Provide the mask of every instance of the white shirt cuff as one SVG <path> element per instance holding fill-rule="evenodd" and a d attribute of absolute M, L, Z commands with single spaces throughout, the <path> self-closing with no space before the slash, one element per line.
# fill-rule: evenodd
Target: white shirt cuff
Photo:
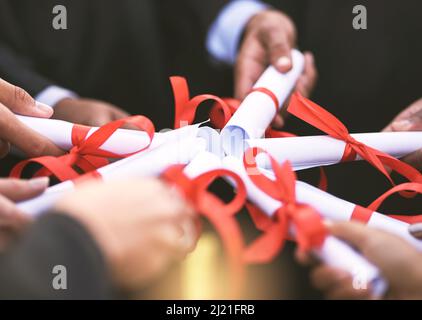
<path fill-rule="evenodd" d="M 38 101 L 52 107 L 56 106 L 61 100 L 68 98 L 78 98 L 78 95 L 72 91 L 56 86 L 49 86 L 37 95 L 34 99 Z"/>
<path fill-rule="evenodd" d="M 213 57 L 219 61 L 231 64 L 234 64 L 236 60 L 239 42 L 245 27 L 251 18 L 258 13 L 268 8 L 268 6 L 260 1 L 256 0 L 233 0 L 222 9 L 216 20 L 212 25 L 209 30 L 206 42 L 207 50 Z"/>

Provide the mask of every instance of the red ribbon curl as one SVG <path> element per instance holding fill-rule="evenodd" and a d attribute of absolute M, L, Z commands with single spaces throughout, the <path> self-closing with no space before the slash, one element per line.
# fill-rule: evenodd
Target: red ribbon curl
<path fill-rule="evenodd" d="M 364 223 L 368 223 L 374 212 L 377 211 L 387 198 L 396 193 L 399 193 L 405 191 L 409 191 L 418 193 L 422 195 L 422 184 L 418 183 L 405 183 L 395 186 L 383 194 L 379 197 L 372 203 L 366 208 L 360 206 L 356 206 L 352 214 L 351 219 L 359 221 Z M 422 215 L 420 214 L 407 215 L 399 214 L 394 215 L 390 214 L 388 216 L 395 219 L 411 224 L 418 223 L 422 223 Z"/>
<path fill-rule="evenodd" d="M 232 293 L 233 297 L 238 297 L 242 289 L 245 275 L 245 267 L 242 259 L 242 255 L 244 248 L 244 242 L 241 230 L 239 225 L 235 218 L 235 214 L 242 208 L 246 200 L 246 188 L 239 176 L 232 172 L 224 169 L 213 170 L 200 175 L 192 179 L 186 176 L 183 171 L 185 166 L 181 165 L 174 165 L 169 168 L 162 174 L 162 178 L 169 183 L 177 186 L 187 200 L 191 203 L 198 213 L 206 218 L 213 226 L 219 235 L 227 254 L 231 271 L 232 287 Z M 234 198 L 230 203 L 226 204 L 208 190 L 213 181 L 221 177 L 229 177 L 235 181 L 237 192 Z"/>

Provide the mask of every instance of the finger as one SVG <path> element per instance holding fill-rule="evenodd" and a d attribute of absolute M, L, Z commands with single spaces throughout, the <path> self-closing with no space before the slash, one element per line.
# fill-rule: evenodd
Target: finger
<path fill-rule="evenodd" d="M 5 224 L 6 222 L 9 223 L 12 221 L 21 221 L 25 220 L 25 216 L 12 201 L 0 195 L 0 223 Z"/>
<path fill-rule="evenodd" d="M 383 131 L 386 132 L 397 131 L 401 131 L 422 130 L 422 98 L 408 107 L 397 116 Z"/>
<path fill-rule="evenodd" d="M 44 191 L 48 187 L 49 183 L 49 177 L 42 177 L 29 180 L 7 179 L 0 179 L 0 193 L 4 196 L 13 201 L 20 201 L 32 198 L 38 195 Z"/>
<path fill-rule="evenodd" d="M 422 169 L 422 149 L 419 150 L 403 158 L 402 161 L 403 161 L 409 164 L 417 169 L 421 171 Z"/>
<path fill-rule="evenodd" d="M 417 119 L 419 120 L 408 118 L 410 119 L 399 120 L 395 120 L 384 129 L 385 132 L 393 132 L 412 131 L 417 131 L 422 130 L 422 119 Z"/>
<path fill-rule="evenodd" d="M 167 255 L 170 260 L 179 260 L 184 258 L 189 251 L 190 245 L 188 247 L 184 235 L 184 231 L 180 225 L 176 223 L 162 223 L 159 227 L 154 230 L 154 235 L 153 246 L 160 250 L 163 254 Z"/>
<path fill-rule="evenodd" d="M 344 271 L 327 266 L 323 265 L 316 268 L 311 274 L 311 281 L 313 285 L 317 288 L 322 291 L 328 291 L 332 289 L 341 285 L 347 284 L 352 285 L 351 275 Z"/>
<path fill-rule="evenodd" d="M 274 127 L 276 129 L 281 129 L 284 125 L 285 123 L 283 117 L 279 114 L 277 114 L 272 123 L 272 127 Z"/>
<path fill-rule="evenodd" d="M 63 154 L 63 152 L 49 140 L 26 126 L 21 122 L 8 110 L 6 110 L 0 103 L 0 137 L 18 148 L 30 157 L 35 157 L 43 155 L 51 155 L 58 156 Z"/>
<path fill-rule="evenodd" d="M 87 119 L 85 119 L 82 124 L 89 125 L 87 126 L 99 127 L 103 126 L 114 120 L 112 117 L 111 112 L 110 114 L 106 113 L 107 114 L 101 113 L 103 114 L 98 114 L 91 118 Z"/>
<path fill-rule="evenodd" d="M 181 228 L 183 231 L 182 244 L 181 244 L 185 249 L 186 252 L 192 252 L 195 248 L 197 242 L 199 238 L 200 232 L 199 228 L 198 227 L 198 220 L 195 216 L 194 218 L 187 218 L 183 220 L 180 224 Z"/>
<path fill-rule="evenodd" d="M 272 28 L 268 29 L 263 29 L 259 34 L 262 43 L 267 50 L 267 55 L 271 64 L 280 72 L 284 73 L 290 71 L 292 67 L 292 61 L 291 52 L 293 45 L 286 33 L 278 28 Z"/>
<path fill-rule="evenodd" d="M 301 264 L 307 266 L 315 266 L 319 264 L 320 264 L 320 262 L 310 251 L 309 253 L 302 250 L 296 250 L 295 255 L 297 261 Z"/>
<path fill-rule="evenodd" d="M 302 95 L 306 97 L 310 96 L 315 85 L 318 77 L 317 71 L 315 65 L 314 58 L 313 54 L 309 52 L 304 53 L 305 60 L 304 69 L 303 73 L 298 80 L 296 87 L 296 90 Z"/>
<path fill-rule="evenodd" d="M 46 118 L 50 118 L 53 113 L 53 109 L 47 105 L 37 102 L 23 89 L 19 87 L 13 85 L 1 79 L 0 80 L 0 102 L 9 108 L 12 112 L 23 115 L 30 116 Z"/>
<path fill-rule="evenodd" d="M 409 233 L 414 237 L 422 240 L 422 223 L 418 223 L 409 226 Z"/>
<path fill-rule="evenodd" d="M 0 208 L 0 231 L 3 233 L 8 233 L 6 234 L 14 233 L 16 234 L 17 232 L 22 230 L 25 227 L 31 222 L 31 220 L 28 216 L 24 214 L 19 211 L 17 211 L 11 214 L 3 214 Z"/>
<path fill-rule="evenodd" d="M 358 248 L 358 249 L 362 249 L 367 242 L 369 237 L 368 231 L 368 227 L 363 224 L 355 222 L 340 222 L 336 223 L 331 223 L 326 225 L 332 235 L 342 239 L 352 245 Z"/>
<path fill-rule="evenodd" d="M 2 159 L 7 156 L 7 155 L 10 151 L 10 144 L 8 142 L 1 139 L 0 140 L 0 159 Z"/>
<path fill-rule="evenodd" d="M 256 82 L 262 74 L 267 66 L 268 63 L 266 59 L 265 50 L 256 38 L 251 36 L 245 40 L 239 53 L 235 68 L 235 95 L 236 99 L 243 100 L 250 91 Z"/>
<path fill-rule="evenodd" d="M 331 300 L 371 300 L 372 296 L 370 290 L 366 289 L 357 289 L 353 288 L 352 284 L 350 279 L 344 281 L 344 283 L 338 285 L 338 286 L 327 292 L 326 297 Z"/>
<path fill-rule="evenodd" d="M 117 108 L 113 108 L 111 112 L 111 117 L 113 120 L 117 120 L 122 119 L 128 117 L 129 117 L 129 115 L 128 113 L 123 111 L 123 110 Z"/>

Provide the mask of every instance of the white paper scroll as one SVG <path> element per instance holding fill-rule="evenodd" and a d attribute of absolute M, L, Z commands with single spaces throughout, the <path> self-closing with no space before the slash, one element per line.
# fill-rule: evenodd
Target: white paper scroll
<path fill-rule="evenodd" d="M 333 221 L 350 221 L 356 206 L 357 205 L 334 196 L 313 186 L 303 182 L 299 181 L 296 184 L 296 195 L 299 202 L 311 205 L 326 218 Z M 422 251 L 422 240 L 418 240 L 411 235 L 408 230 L 409 224 L 387 216 L 378 212 L 374 212 L 368 222 L 368 226 L 381 229 L 397 235 L 408 241 L 412 245 L 420 251 Z M 262 191 L 252 184 L 251 188 L 255 190 L 253 193 L 254 201 L 260 203 L 260 207 L 266 212 L 274 212 L 279 206 L 278 202 L 271 198 L 263 196 Z M 240 160 L 231 157 L 222 160 L 225 164 L 229 160 L 239 167 Z M 261 171 L 269 177 L 274 178 L 273 172 L 261 168 Z"/>
<path fill-rule="evenodd" d="M 384 293 L 387 286 L 385 282 L 381 277 L 378 269 L 370 263 L 348 245 L 342 241 L 332 236 L 328 236 L 321 249 L 313 251 L 324 262 L 329 265 L 348 272 L 353 276 L 357 276 L 362 277 L 361 281 L 366 281 L 371 284 L 374 295 L 380 296 Z M 270 197 L 257 187 L 249 178 L 240 160 L 234 157 L 225 157 L 221 163 L 223 168 L 230 170 L 238 174 L 245 184 L 247 191 L 249 200 L 270 216 L 282 205 L 280 202 Z M 212 163 L 215 168 L 218 160 L 214 155 L 208 155 L 209 160 L 202 159 L 202 163 Z M 290 233 L 295 234 L 292 228 Z M 227 180 L 231 183 L 230 179 Z"/>
<path fill-rule="evenodd" d="M 346 145 L 343 141 L 326 136 L 309 136 L 305 137 L 296 137 L 265 139 L 259 139 L 247 140 L 245 147 L 259 147 L 269 152 L 280 164 L 288 160 L 291 162 L 293 167 L 297 170 L 315 167 L 335 164 L 341 161 Z M 388 154 L 396 158 L 400 158 L 422 148 L 422 131 L 417 132 L 392 132 L 351 134 L 356 140 L 376 149 Z M 266 168 L 270 168 L 270 162 L 268 157 L 260 154 L 257 160 L 260 167 Z"/>
<path fill-rule="evenodd" d="M 75 124 L 66 121 L 50 119 L 44 119 L 17 115 L 17 118 L 27 126 L 42 135 L 46 137 L 63 150 L 69 150 L 73 147 L 72 142 L 72 129 Z M 101 150 L 119 154 L 129 154 L 145 148 L 149 144 L 150 140 L 149 136 L 143 131 L 137 130 L 119 129 L 102 145 Z M 186 126 L 176 130 L 171 130 L 161 133 L 155 133 L 150 149 L 152 149 L 166 142 L 197 136 L 200 124 L 196 125 Z M 100 128 L 94 126 L 89 132 L 87 138 Z"/>
<path fill-rule="evenodd" d="M 150 176 L 157 176 L 164 170 L 171 165 L 176 164 L 187 164 L 198 154 L 206 151 L 206 143 L 204 139 L 200 138 L 191 138 L 176 142 L 168 142 L 157 148 L 144 153 L 134 155 L 125 159 L 118 161 L 97 170 L 105 181 Z M 74 182 L 67 181 L 49 188 L 41 195 L 30 200 L 21 202 L 17 204 L 20 210 L 33 217 L 41 214 L 52 207 L 62 196 L 74 190 Z"/>
<path fill-rule="evenodd" d="M 233 116 L 222 131 L 222 140 L 224 151 L 229 155 L 239 155 L 243 150 L 243 144 L 245 139 L 261 138 L 277 113 L 274 101 L 269 95 L 261 92 L 252 92 L 247 96 Z M 274 67 L 270 66 L 263 74 L 253 88 L 265 88 L 271 91 L 275 95 L 278 100 L 280 108 L 288 98 L 295 86 L 298 79 L 303 72 L 304 64 L 304 56 L 298 51 L 293 49 L 292 53 L 293 69 L 289 72 L 285 74 L 278 72 Z"/>

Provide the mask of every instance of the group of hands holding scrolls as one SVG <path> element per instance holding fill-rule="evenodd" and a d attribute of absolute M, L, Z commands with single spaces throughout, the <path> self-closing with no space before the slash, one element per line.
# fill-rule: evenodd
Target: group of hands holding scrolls
<path fill-rule="evenodd" d="M 115 285 L 123 290 L 138 290 L 157 277 L 172 263 L 182 260 L 194 247 L 200 233 L 196 226 L 196 214 L 177 192 L 155 178 L 106 184 L 90 183 L 83 185 L 74 193 L 58 203 L 55 211 L 69 215 L 82 224 L 92 235 L 108 262 Z M 101 101 L 75 98 L 62 100 L 54 108 L 38 103 L 22 89 L 0 79 L 0 157 L 6 157 L 12 144 L 31 157 L 46 155 L 58 156 L 64 153 L 50 141 L 28 128 L 15 118 L 13 113 L 42 118 L 54 118 L 97 127 L 128 115 L 117 107 Z M 366 258 L 379 267 L 390 286 L 389 298 L 422 298 L 422 254 L 396 236 L 355 223 L 326 224 L 332 234 L 354 245 Z M 290 18 L 279 11 L 266 10 L 251 18 L 245 30 L 235 68 L 235 97 L 242 100 L 270 63 L 281 72 L 287 72 L 293 67 L 289 51 L 296 46 L 296 29 Z M 11 240 L 20 234 L 32 223 L 13 203 L 31 198 L 43 192 L 49 185 L 48 177 L 29 180 L 0 179 L 0 244 L 5 251 Z M 369 289 L 354 289 L 351 275 L 316 263 L 310 257 L 298 254 L 297 260 L 305 264 L 315 264 L 311 277 L 313 284 L 331 298 L 371 298 Z M 384 131 L 411 131 L 422 130 L 422 98 L 404 110 L 386 127 Z M 304 96 L 309 96 L 317 80 L 317 73 L 312 53 L 306 52 L 305 57 L 305 69 L 295 88 Z M 422 171 L 422 149 L 403 159 Z M 409 232 L 422 238 L 422 227 L 414 224 Z M 283 113 L 275 118 L 273 126 L 280 128 L 284 124 Z M 124 190 L 121 196 L 116 196 L 116 190 Z"/>

